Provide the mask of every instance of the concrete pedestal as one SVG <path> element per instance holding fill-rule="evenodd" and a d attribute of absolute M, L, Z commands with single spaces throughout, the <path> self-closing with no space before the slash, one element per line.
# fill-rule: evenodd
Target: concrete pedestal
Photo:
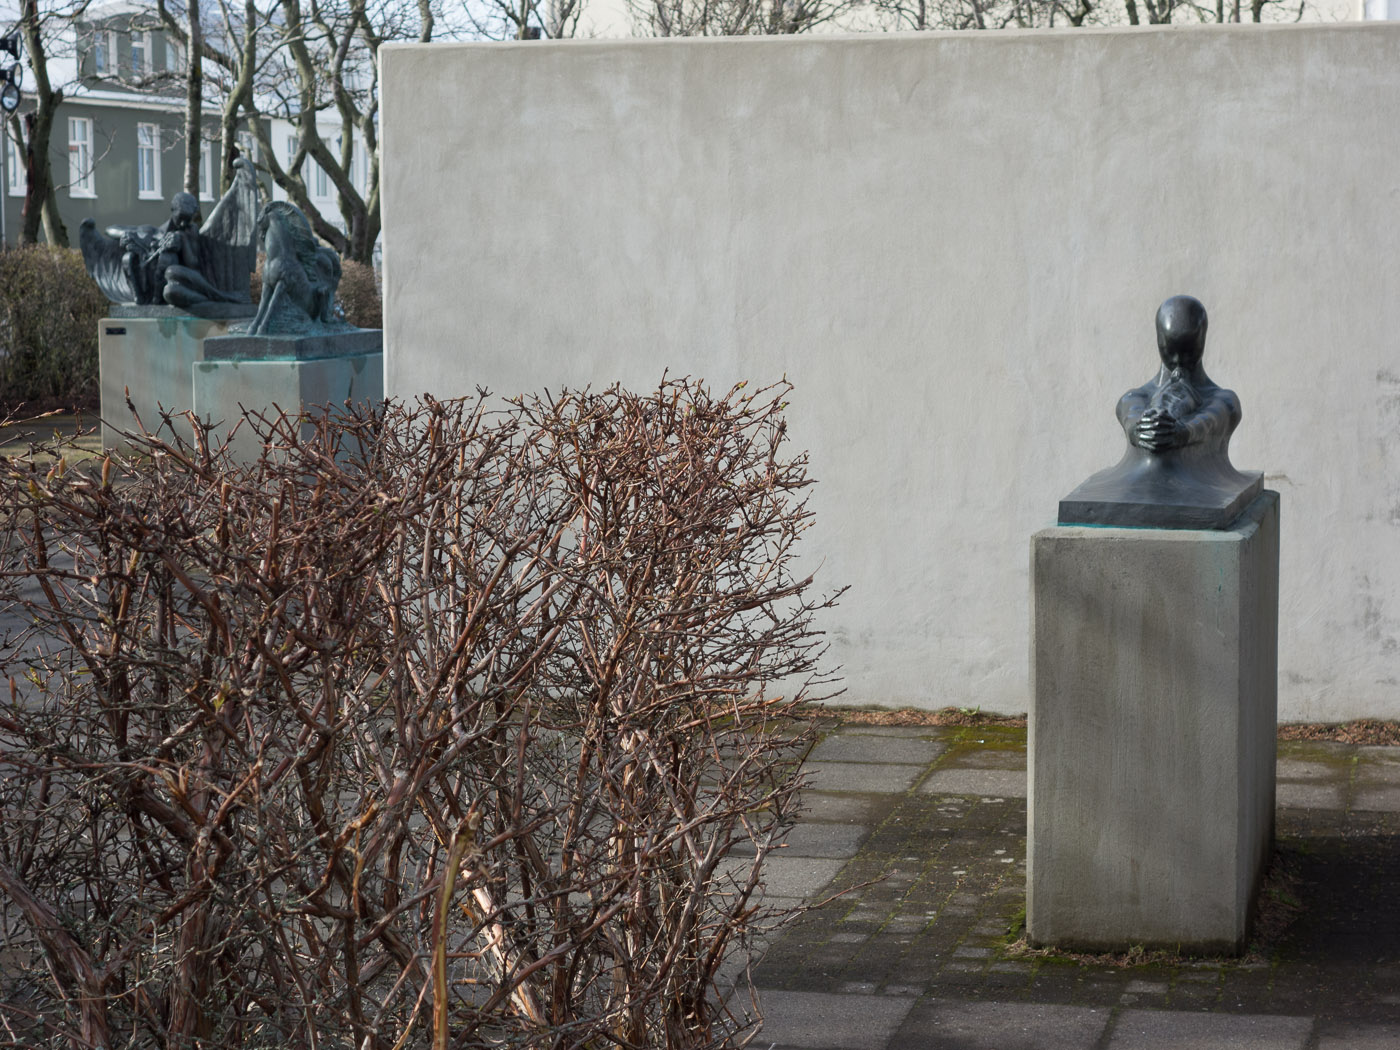
<path fill-rule="evenodd" d="M 1207 531 L 1057 526 L 1036 534 L 1032 542 L 1032 701 L 1029 760 L 1027 930 L 1032 944 L 1091 950 L 1120 950 L 1137 945 L 1237 953 L 1246 941 L 1254 899 L 1272 845 L 1277 686 L 1278 494 L 1265 490 L 1229 529 Z"/>
<path fill-rule="evenodd" d="M 347 403 L 380 402 L 383 398 L 383 352 L 304 359 L 206 359 L 194 365 L 194 410 L 199 417 L 216 423 L 215 435 L 222 438 L 242 416 L 244 410 L 271 413 L 278 409 L 291 413 L 315 406 L 341 406 Z M 230 445 L 234 460 L 249 462 L 258 456 L 262 443 L 246 423 L 234 432 Z M 304 433 L 312 429 L 310 424 L 303 425 Z M 219 342 L 233 342 L 232 337 Z"/>
<path fill-rule="evenodd" d="M 217 424 L 214 436 L 219 441 L 241 420 L 244 411 L 298 413 L 309 407 L 383 400 L 382 331 L 351 329 L 296 335 L 253 336 L 228 334 L 230 324 L 251 317 L 255 307 L 219 304 L 228 317 L 197 317 L 166 307 L 119 307 L 99 325 L 100 383 L 104 447 L 128 448 L 122 432 L 136 427 L 125 401 L 129 395 L 147 429 L 154 431 L 160 426 L 160 408 L 172 413 L 194 412 L 199 419 Z M 231 447 L 236 461 L 256 459 L 261 444 L 246 423 L 235 431 Z"/>
<path fill-rule="evenodd" d="M 127 448 L 122 432 L 134 430 L 136 425 L 126 404 L 127 391 L 147 430 L 155 431 L 160 425 L 160 408 L 177 414 L 194 408 L 192 380 L 194 364 L 203 359 L 203 342 L 207 338 L 226 334 L 232 319 L 212 319 L 197 317 L 166 307 L 114 307 L 114 315 L 99 321 L 99 360 L 102 433 L 104 448 Z M 132 315 L 141 310 L 146 316 Z"/>

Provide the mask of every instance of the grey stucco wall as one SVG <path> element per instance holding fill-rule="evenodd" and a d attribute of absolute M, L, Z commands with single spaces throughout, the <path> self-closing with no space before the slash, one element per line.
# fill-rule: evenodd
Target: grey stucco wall
<path fill-rule="evenodd" d="M 1399 25 L 1352 25 L 714 40 L 388 47 L 383 68 L 387 392 L 467 395 L 480 383 L 501 394 L 591 383 L 653 387 L 665 368 L 723 385 L 792 379 L 791 439 L 811 452 L 818 522 L 807 547 L 822 584 L 852 588 L 827 626 L 853 702 L 1028 708 L 1028 541 L 1055 516 L 1058 498 L 1121 454 L 1115 399 L 1154 372 L 1153 311 L 1168 294 L 1197 294 L 1211 311 L 1206 366 L 1245 406 L 1232 457 L 1281 492 L 1280 716 L 1288 720 L 1400 715 L 1400 246 Z"/>

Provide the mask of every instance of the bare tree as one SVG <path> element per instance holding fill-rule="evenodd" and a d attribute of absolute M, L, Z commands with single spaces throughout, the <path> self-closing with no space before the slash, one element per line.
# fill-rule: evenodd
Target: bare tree
<path fill-rule="evenodd" d="M 10 132 L 22 148 L 25 161 L 25 195 L 18 241 L 23 244 L 37 243 L 41 227 L 45 238 L 51 245 L 67 247 L 67 231 L 58 210 L 51 151 L 53 129 L 59 107 L 64 98 L 64 85 L 55 84 L 51 78 L 48 61 L 63 50 L 76 48 L 76 25 L 88 8 L 88 0 L 41 5 L 38 0 L 21 0 L 18 27 L 25 48 L 33 83 L 34 108 L 10 119 Z"/>
<path fill-rule="evenodd" d="M 861 5 L 865 0 L 626 0 L 635 31 L 641 35 L 662 36 L 709 36 L 780 35 L 801 33 L 832 24 Z"/>
<path fill-rule="evenodd" d="M 224 40 L 240 40 L 239 48 L 211 45 L 206 37 L 203 54 L 222 69 L 227 86 L 224 98 L 224 165 L 231 163 L 230 136 L 239 113 L 258 142 L 258 163 L 308 218 L 316 233 L 347 259 L 370 263 L 380 227 L 378 180 L 378 47 L 389 40 L 431 40 L 436 17 L 430 0 L 392 1 L 372 5 L 369 0 L 304 4 L 299 0 L 276 0 L 261 7 L 246 0 L 241 15 L 220 0 Z M 318 166 L 336 188 L 340 224 L 322 212 L 308 191 L 307 180 L 312 164 Z M 295 127 L 297 146 L 284 165 L 273 145 L 267 121 L 281 116 Z M 322 117 L 332 114 L 339 120 L 337 130 L 323 129 Z M 176 34 L 183 32 L 178 19 L 167 13 L 165 24 Z M 357 160 L 365 165 L 362 177 Z"/>
<path fill-rule="evenodd" d="M 585 8 L 585 0 L 469 0 L 462 9 L 468 27 L 472 35 L 487 40 L 571 39 L 577 35 L 581 16 Z"/>
<path fill-rule="evenodd" d="M 948 30 L 1056 27 L 1123 24 L 1166 24 L 1183 21 L 1206 23 L 1242 20 L 1240 0 L 1200 3 L 1193 0 L 1123 0 L 1122 6 L 1097 0 L 871 0 L 885 28 L 907 30 Z M 1307 0 L 1250 0 L 1249 18 L 1253 21 L 1297 21 L 1301 16 Z"/>
<path fill-rule="evenodd" d="M 215 0 L 213 9 L 201 6 L 198 0 L 156 0 L 153 18 L 169 37 L 179 43 L 185 59 L 186 131 L 186 190 L 197 192 L 204 134 L 202 113 L 205 107 L 215 107 L 219 114 L 218 177 L 210 180 L 222 193 L 231 185 L 233 160 L 240 156 L 239 133 L 245 129 L 251 113 L 257 112 L 253 102 L 259 76 L 267 70 L 270 58 L 259 51 L 260 35 L 273 16 L 270 10 L 260 8 L 255 0 Z"/>

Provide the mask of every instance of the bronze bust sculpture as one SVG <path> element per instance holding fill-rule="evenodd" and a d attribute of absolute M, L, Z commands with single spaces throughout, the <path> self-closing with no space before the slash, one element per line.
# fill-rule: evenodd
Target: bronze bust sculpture
<path fill-rule="evenodd" d="M 1187 295 L 1166 299 L 1157 312 L 1156 325 L 1160 367 L 1156 377 L 1124 394 L 1117 405 L 1117 415 L 1129 445 L 1119 464 L 1092 476 L 1060 503 L 1059 524 L 1077 524 L 1209 529 L 1226 528 L 1262 490 L 1262 473 L 1237 471 L 1229 461 L 1228 443 L 1242 416 L 1237 395 L 1211 382 L 1201 365 L 1207 329 L 1207 314 L 1201 302 Z"/>

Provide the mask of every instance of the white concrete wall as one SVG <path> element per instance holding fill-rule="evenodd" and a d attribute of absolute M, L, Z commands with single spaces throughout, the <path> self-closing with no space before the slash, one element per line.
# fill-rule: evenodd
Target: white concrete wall
<path fill-rule="evenodd" d="M 1121 454 L 1115 400 L 1155 370 L 1153 312 L 1168 294 L 1196 294 L 1211 312 L 1206 367 L 1245 407 L 1231 453 L 1238 468 L 1263 470 L 1283 498 L 1279 716 L 1288 720 L 1400 715 L 1400 220 L 1400 122 L 1384 99 L 1400 98 L 1400 25 L 1245 27 L 824 38 L 405 46 L 386 49 L 383 71 L 387 392 L 468 394 L 480 383 L 501 394 L 619 381 L 644 390 L 669 370 L 727 384 L 792 379 L 791 438 L 811 452 L 818 520 L 808 551 L 824 585 L 853 587 L 827 625 L 852 701 L 1024 711 L 1028 705 L 1028 550 L 1031 533 L 1055 520 L 1058 498 Z"/>

